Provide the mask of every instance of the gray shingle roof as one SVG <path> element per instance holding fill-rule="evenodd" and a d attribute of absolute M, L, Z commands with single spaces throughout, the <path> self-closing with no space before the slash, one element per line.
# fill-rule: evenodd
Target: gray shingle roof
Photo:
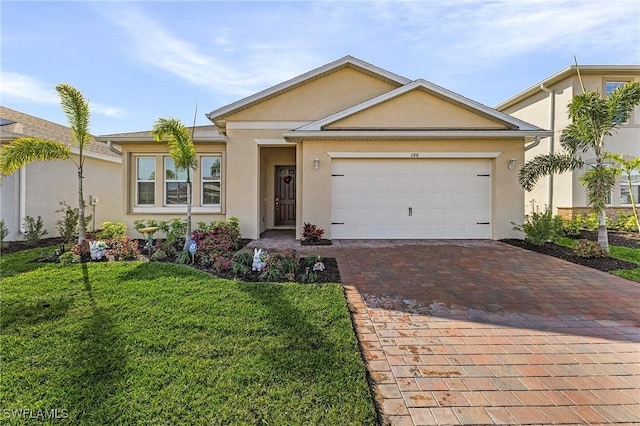
<path fill-rule="evenodd" d="M 60 142 L 72 147 L 77 147 L 72 138 L 70 129 L 68 127 L 55 123 L 24 113 L 2 106 L 0 106 L 0 118 L 14 122 L 14 124 L 0 126 L 0 137 L 4 140 L 9 140 L 25 136 L 35 137 L 53 140 Z M 92 135 L 91 142 L 86 147 L 88 151 L 116 158 L 120 157 L 111 151 L 105 143 L 96 141 Z"/>

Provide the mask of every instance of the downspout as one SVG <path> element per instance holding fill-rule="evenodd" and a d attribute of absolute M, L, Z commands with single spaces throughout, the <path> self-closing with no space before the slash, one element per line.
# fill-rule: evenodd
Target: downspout
<path fill-rule="evenodd" d="M 18 229 L 21 234 L 25 234 L 26 231 L 24 222 L 26 217 L 26 167 L 24 166 L 19 169 L 19 209 L 18 213 L 19 223 Z"/>
<path fill-rule="evenodd" d="M 555 92 L 551 89 L 544 86 L 544 84 L 540 84 L 540 89 L 545 92 L 549 94 L 549 128 L 553 133 L 550 138 L 549 145 L 549 153 L 554 155 L 555 149 Z M 553 212 L 554 189 L 554 176 L 552 172 L 548 177 L 548 205 L 549 209 Z"/>
<path fill-rule="evenodd" d="M 122 156 L 123 152 L 114 147 L 112 141 L 108 140 L 110 141 L 107 141 L 107 145 L 110 151 L 120 156 Z"/>

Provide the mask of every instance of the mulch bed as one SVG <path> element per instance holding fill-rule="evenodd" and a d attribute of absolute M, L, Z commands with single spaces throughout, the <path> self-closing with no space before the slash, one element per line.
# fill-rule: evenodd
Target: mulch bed
<path fill-rule="evenodd" d="M 634 269 L 638 268 L 638 264 L 608 257 L 599 258 L 595 257 L 587 258 L 578 256 L 573 249 L 548 242 L 543 245 L 536 245 L 524 240 L 514 239 L 503 239 L 502 242 L 529 250 L 548 255 L 574 263 L 600 270 L 606 272 L 623 269 Z M 609 244 L 629 248 L 640 249 L 640 234 L 609 231 Z M 597 232 L 583 231 L 579 238 L 593 241 L 597 241 Z"/>

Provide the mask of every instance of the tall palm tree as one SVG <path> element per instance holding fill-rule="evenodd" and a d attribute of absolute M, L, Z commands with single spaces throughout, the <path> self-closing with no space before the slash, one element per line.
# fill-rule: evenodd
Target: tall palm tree
<path fill-rule="evenodd" d="M 638 232 L 640 232 L 640 220 L 635 198 L 634 196 L 631 175 L 634 170 L 640 170 L 640 157 L 630 158 L 627 156 L 626 158 L 619 154 L 615 153 L 608 153 L 606 157 L 618 163 L 620 167 L 619 171 L 624 171 L 627 177 L 627 181 L 626 184 L 628 185 L 630 201 Z"/>
<path fill-rule="evenodd" d="M 564 153 L 552 153 L 537 156 L 525 164 L 519 174 L 519 181 L 526 191 L 530 191 L 542 176 L 569 171 L 574 171 L 587 167 L 591 168 L 579 179 L 586 188 L 588 205 L 599 215 L 598 243 L 602 249 L 609 253 L 606 223 L 606 208 L 607 198 L 615 182 L 616 171 L 605 163 L 605 138 L 612 135 L 621 125 L 627 121 L 635 106 L 640 105 L 640 82 L 630 82 L 619 87 L 603 98 L 598 91 L 586 91 L 580 77 L 583 93 L 575 96 L 568 106 L 568 113 L 571 123 L 562 132 L 560 140 Z M 595 164 L 587 163 L 581 156 L 589 151 L 595 154 Z"/>
<path fill-rule="evenodd" d="M 72 139 L 79 149 L 77 160 L 72 154 L 70 148 L 61 142 L 35 137 L 23 137 L 15 140 L 3 148 L 0 152 L 0 172 L 4 175 L 10 175 L 29 163 L 36 161 L 61 160 L 70 160 L 77 166 L 78 186 L 78 206 L 79 212 L 78 231 L 78 244 L 84 243 L 86 236 L 85 210 L 83 194 L 84 149 L 90 142 L 92 137 L 89 132 L 90 115 L 88 102 L 84 98 L 81 92 L 68 84 L 60 84 L 55 87 L 61 101 L 61 107 L 67 118 L 72 135 Z"/>
<path fill-rule="evenodd" d="M 160 118 L 153 124 L 152 133 L 157 142 L 162 142 L 166 137 L 170 155 L 174 162 L 176 169 L 181 170 L 186 172 L 187 195 L 185 241 L 183 250 L 188 250 L 189 241 L 191 237 L 192 229 L 191 207 L 192 203 L 192 190 L 191 171 L 197 169 L 198 163 L 195 149 L 192 138 L 187 128 L 179 119 L 171 118 Z"/>

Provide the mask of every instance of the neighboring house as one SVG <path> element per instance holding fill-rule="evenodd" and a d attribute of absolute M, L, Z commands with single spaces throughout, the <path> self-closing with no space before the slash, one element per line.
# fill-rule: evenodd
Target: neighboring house
<path fill-rule="evenodd" d="M 549 132 L 423 80 L 414 81 L 348 56 L 211 112 L 207 116 L 214 125 L 196 127 L 194 138 L 200 165 L 194 176 L 193 222 L 226 219 L 236 215 L 240 220 L 242 236 L 255 239 L 266 229 L 294 229 L 299 237 L 306 221 L 326 230 L 325 237 L 334 239 L 373 238 L 435 238 L 494 239 L 519 236 L 511 222 L 522 223 L 524 193 L 517 179 L 517 167 L 523 163 L 525 144 L 550 136 Z M 155 143 L 149 131 L 99 136 L 98 140 L 117 145 L 122 151 L 123 219 L 130 228 L 136 219 L 166 219 L 184 216 L 186 199 L 184 175 L 176 172 L 165 144 Z"/>
<path fill-rule="evenodd" d="M 530 160 L 537 155 L 562 150 L 559 142 L 562 131 L 570 122 L 567 112 L 568 105 L 576 94 L 583 93 L 575 66 L 570 66 L 497 105 L 496 109 L 518 118 L 554 131 L 554 137 L 546 140 L 526 151 L 526 160 Z M 587 205 L 585 189 L 578 179 L 583 171 L 557 174 L 541 179 L 534 189 L 525 195 L 527 204 L 534 199 L 538 207 L 550 206 L 554 212 L 568 218 L 591 212 Z M 622 84 L 632 81 L 640 81 L 640 65 L 583 65 L 579 68 L 586 90 L 598 90 L 604 95 Z M 605 139 L 605 150 L 634 157 L 640 156 L 640 107 L 637 107 L 628 121 L 617 132 Z M 626 174 L 618 178 L 609 200 L 608 215 L 615 215 L 620 211 L 631 214 L 629 191 L 626 181 Z M 632 175 L 634 184 L 632 188 L 636 200 L 640 200 L 640 171 Z M 585 154 L 585 160 L 590 161 L 595 159 L 593 152 Z"/>
<path fill-rule="evenodd" d="M 12 175 L 2 177 L 0 188 L 0 216 L 10 232 L 5 241 L 16 241 L 24 239 L 24 217 L 29 216 L 36 218 L 41 215 L 48 237 L 59 236 L 55 222 L 63 217 L 58 211 L 61 207 L 60 202 L 64 202 L 73 207 L 78 207 L 78 189 L 77 167 L 69 160 L 30 163 Z M 87 204 L 86 213 L 94 216 L 87 229 L 99 228 L 103 221 L 119 221 L 121 214 L 121 158 L 109 150 L 106 144 L 93 140 L 85 149 L 84 186 L 85 199 Z M 71 130 L 67 127 L 1 106 L 0 111 L 0 143 L 3 145 L 21 137 L 29 136 L 54 140 L 70 146 L 73 153 L 78 153 L 78 147 L 72 143 Z"/>

